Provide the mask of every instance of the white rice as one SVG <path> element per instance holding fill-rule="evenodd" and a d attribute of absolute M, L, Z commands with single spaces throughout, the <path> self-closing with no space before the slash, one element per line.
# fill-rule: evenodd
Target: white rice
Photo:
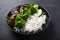
<path fill-rule="evenodd" d="M 40 9 L 36 11 L 38 12 L 28 18 L 26 22 L 25 27 L 21 30 L 24 30 L 24 32 L 28 31 L 29 32 L 33 32 L 31 31 L 35 32 L 39 30 L 40 28 L 42 31 L 42 28 L 43 30 L 42 25 L 46 23 L 45 21 L 46 19 L 46 15 L 43 15 L 39 17 L 38 13 L 39 14 L 40 13 Z M 13 28 L 17 30 L 15 31 L 19 31 L 19 29 L 15 27 Z"/>
<path fill-rule="evenodd" d="M 37 13 L 36 13 L 28 18 L 26 23 L 25 26 L 24 31 L 28 31 L 29 32 L 33 31 L 34 32 L 38 31 L 40 28 L 42 31 L 42 25 L 45 24 L 46 16 L 47 15 L 43 15 L 39 17 L 38 16 L 40 10 L 38 10 Z"/>

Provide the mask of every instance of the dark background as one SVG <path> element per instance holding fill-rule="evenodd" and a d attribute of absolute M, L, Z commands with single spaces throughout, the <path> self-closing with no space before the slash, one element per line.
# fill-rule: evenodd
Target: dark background
<path fill-rule="evenodd" d="M 60 0 L 0 0 L 0 40 L 60 40 Z M 51 23 L 47 30 L 44 31 L 35 35 L 28 35 L 30 36 L 20 35 L 15 33 L 11 31 L 7 24 L 5 20 L 5 17 L 11 9 L 19 5 L 24 4 L 28 4 L 29 3 L 36 3 L 42 6 L 43 7 L 47 10 L 48 10 L 49 14 L 50 12 L 51 18 Z"/>

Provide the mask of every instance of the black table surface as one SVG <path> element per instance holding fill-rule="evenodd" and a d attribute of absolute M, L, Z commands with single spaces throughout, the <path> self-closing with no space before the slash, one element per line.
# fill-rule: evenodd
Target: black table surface
<path fill-rule="evenodd" d="M 0 0 L 0 40 L 60 40 L 60 0 Z M 30 36 L 26 35 L 20 35 L 15 33 L 11 31 L 8 25 L 5 20 L 5 17 L 11 9 L 19 5 L 24 4 L 28 4 L 29 3 L 36 3 L 40 5 L 46 9 L 46 11 L 47 9 L 51 16 L 51 23 L 47 30 L 43 31 L 40 33 L 33 35 L 28 35 Z"/>

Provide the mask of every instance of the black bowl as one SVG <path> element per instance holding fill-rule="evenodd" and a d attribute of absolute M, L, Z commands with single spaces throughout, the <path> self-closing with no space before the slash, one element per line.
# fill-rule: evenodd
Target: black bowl
<path fill-rule="evenodd" d="M 42 9 L 44 13 L 47 17 L 45 21 L 47 21 L 45 22 L 47 23 L 42 25 L 43 30 L 39 30 L 34 33 L 33 32 L 29 33 L 23 32 L 19 32 L 14 30 L 13 27 L 11 27 L 9 26 L 12 31 L 16 33 L 25 35 L 36 34 L 47 29 L 50 23 L 50 15 L 48 11 L 44 8 L 40 6 L 39 5 L 39 9 Z M 10 17 L 12 15 L 11 12 L 16 10 L 20 10 L 19 9 L 21 5 L 20 5 L 16 7 L 11 10 L 11 11 L 6 15 Z M 29 4 L 24 4 L 27 5 Z"/>

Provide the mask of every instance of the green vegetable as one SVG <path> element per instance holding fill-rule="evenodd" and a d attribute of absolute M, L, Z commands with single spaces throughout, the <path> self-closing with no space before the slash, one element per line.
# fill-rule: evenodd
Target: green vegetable
<path fill-rule="evenodd" d="M 39 6 L 36 4 L 32 5 L 34 4 L 29 4 L 29 8 L 30 6 L 29 10 L 31 11 L 31 14 L 33 14 L 37 12 Z"/>
<path fill-rule="evenodd" d="M 9 16 L 6 16 L 6 20 L 9 25 L 10 19 L 9 21 Z"/>
<path fill-rule="evenodd" d="M 34 4 L 33 7 L 34 8 L 37 10 L 39 6 L 38 4 Z"/>
<path fill-rule="evenodd" d="M 19 29 L 24 27 L 26 22 L 26 21 L 30 15 L 33 15 L 36 11 L 37 13 L 38 7 L 38 5 L 36 4 L 32 5 L 34 4 L 28 4 L 28 7 L 25 7 L 22 13 L 18 14 L 15 19 L 15 22 L 14 27 L 18 27 Z"/>
<path fill-rule="evenodd" d="M 15 21 L 15 23 L 14 27 L 18 27 L 19 29 L 24 27 L 25 22 L 21 20 L 22 21 Z"/>
<path fill-rule="evenodd" d="M 23 17 L 23 14 L 18 14 L 15 19 L 15 23 L 14 26 L 19 28 L 23 28 L 25 23 L 25 19 L 24 21 L 22 17 Z"/>

